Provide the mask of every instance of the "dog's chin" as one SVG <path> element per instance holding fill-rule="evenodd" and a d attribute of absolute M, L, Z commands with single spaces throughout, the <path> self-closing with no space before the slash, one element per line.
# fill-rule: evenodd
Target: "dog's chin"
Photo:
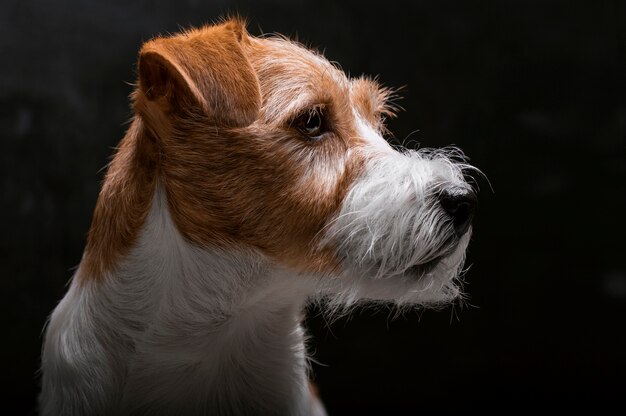
<path fill-rule="evenodd" d="M 412 276 L 417 279 L 422 278 L 430 273 L 432 273 L 446 256 L 445 255 L 441 255 L 423 263 L 410 266 L 406 269 L 404 274 L 408 276 Z"/>
<path fill-rule="evenodd" d="M 342 302 L 352 303 L 363 300 L 390 302 L 399 305 L 439 306 L 449 303 L 462 296 L 462 290 L 459 279 L 459 275 L 462 271 L 465 258 L 465 253 L 469 240 L 469 233 L 461 238 L 453 249 L 421 264 L 412 265 L 399 272 L 384 274 L 374 267 L 361 267 L 354 265 L 346 269 L 344 274 L 339 280 L 343 289 L 339 293 Z"/>

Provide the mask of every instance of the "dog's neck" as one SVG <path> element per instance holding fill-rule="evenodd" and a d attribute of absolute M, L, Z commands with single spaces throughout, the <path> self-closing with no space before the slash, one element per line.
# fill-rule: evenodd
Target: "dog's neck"
<path fill-rule="evenodd" d="M 110 287 L 120 286 L 107 309 L 107 314 L 125 304 L 137 309 L 131 313 L 125 312 L 125 319 L 135 315 L 135 321 L 129 328 L 135 347 L 129 374 L 127 395 L 138 397 L 157 394 L 152 400 L 161 401 L 165 383 L 169 394 L 181 396 L 172 410 L 180 410 L 181 403 L 198 403 L 197 394 L 209 394 L 209 403 L 232 408 L 237 413 L 264 408 L 275 410 L 290 403 L 291 398 L 306 390 L 306 368 L 303 335 L 299 325 L 299 316 L 308 291 L 306 280 L 273 267 L 260 255 L 251 251 L 228 252 L 190 246 L 178 233 L 169 215 L 162 190 L 157 188 L 151 211 L 136 247 L 116 276 L 110 278 Z M 276 402 L 269 405 L 267 397 L 276 397 Z M 190 386 L 203 389 L 207 391 L 189 391 Z M 285 411 L 291 414 L 295 409 L 286 407 Z"/>
<path fill-rule="evenodd" d="M 61 350 L 71 377 L 59 370 L 59 385 L 74 384 L 68 390 L 85 388 L 85 395 L 101 395 L 103 385 L 109 385 L 104 391 L 115 393 L 106 398 L 94 397 L 92 403 L 101 402 L 102 410 L 171 415 L 182 410 L 189 414 L 208 409 L 228 414 L 276 412 L 288 414 L 309 414 L 312 400 L 308 390 L 303 334 L 300 324 L 300 314 L 314 283 L 310 277 L 304 277 L 275 266 L 264 256 L 250 249 L 230 250 L 193 246 L 179 233 L 169 213 L 165 189 L 157 184 L 147 216 L 132 249 L 110 270 L 98 279 L 83 275 L 94 269 L 80 267 L 69 294 L 55 313 L 72 315 L 58 321 L 63 327 L 49 327 L 49 336 L 57 338 L 57 342 L 49 342 L 48 347 L 61 349 L 60 344 L 69 341 L 76 350 Z M 94 375 L 90 369 L 96 361 L 102 368 Z M 81 306 L 70 309 L 66 307 L 70 302 Z"/>

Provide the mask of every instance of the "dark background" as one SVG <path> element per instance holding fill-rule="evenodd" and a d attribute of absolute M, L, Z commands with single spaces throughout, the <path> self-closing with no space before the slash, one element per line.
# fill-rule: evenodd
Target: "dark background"
<path fill-rule="evenodd" d="M 431 148 L 455 143 L 488 175 L 495 192 L 482 180 L 480 204 L 468 261 L 473 266 L 467 276 L 470 302 L 462 308 L 415 312 L 393 320 L 384 312 L 361 311 L 329 324 L 313 309 L 308 320 L 316 380 L 331 416 L 379 411 L 388 414 L 433 414 L 472 410 L 514 413 L 524 410 L 604 410 L 626 399 L 626 264 L 625 257 L 626 158 L 626 5 L 620 1 L 595 2 L 510 0 L 488 1 L 337 2 L 323 1 L 120 1 L 73 0 L 43 1 L 4 0 L 0 6 L 0 230 L 0 266 L 3 330 L 1 357 L 5 384 L 1 407 L 18 414 L 34 412 L 38 383 L 36 372 L 45 318 L 65 292 L 65 285 L 80 259 L 104 167 L 130 116 L 127 96 L 135 79 L 135 62 L 139 44 L 155 35 L 214 20 L 230 10 L 249 17 L 251 33 L 280 32 L 319 48 L 351 74 L 377 74 L 386 86 L 406 86 L 400 104 L 407 110 L 389 124 L 399 142 L 406 138 Z"/>

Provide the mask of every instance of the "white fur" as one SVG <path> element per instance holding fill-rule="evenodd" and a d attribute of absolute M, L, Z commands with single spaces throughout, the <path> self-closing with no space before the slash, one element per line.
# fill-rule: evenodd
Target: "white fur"
<path fill-rule="evenodd" d="M 161 192 L 157 192 L 148 220 L 137 246 L 115 274 L 107 277 L 103 282 L 87 282 L 83 287 L 74 279 L 68 293 L 51 316 L 43 354 L 43 385 L 41 403 L 43 415 L 183 414 L 280 414 L 309 415 L 324 408 L 310 396 L 307 383 L 304 340 L 299 317 L 307 295 L 312 292 L 313 281 L 288 274 L 251 250 L 234 253 L 204 251 L 189 245 L 178 233 L 169 215 Z"/>
<path fill-rule="evenodd" d="M 377 152 L 385 154 L 392 154 L 396 152 L 393 149 L 385 139 L 373 128 L 355 111 L 354 115 L 356 122 L 358 134 L 358 137 L 366 142 L 369 147 Z"/>
<path fill-rule="evenodd" d="M 351 303 L 362 298 L 424 305 L 448 302 L 461 294 L 455 280 L 461 270 L 470 233 L 457 240 L 451 221 L 438 202 L 438 192 L 449 186 L 470 188 L 463 178 L 462 168 L 466 165 L 452 162 L 447 154 L 460 159 L 460 151 L 452 149 L 435 151 L 426 149 L 420 151 L 388 152 L 383 147 L 384 152 L 372 155 L 367 165 L 365 174 L 354 184 L 345 199 L 340 213 L 328 227 L 322 244 L 335 246 L 343 262 L 343 272 L 340 278 L 334 280 L 339 294 L 337 301 L 341 303 Z M 423 264 L 442 256 L 438 264 L 430 272 L 417 275 L 412 271 L 411 266 Z"/>

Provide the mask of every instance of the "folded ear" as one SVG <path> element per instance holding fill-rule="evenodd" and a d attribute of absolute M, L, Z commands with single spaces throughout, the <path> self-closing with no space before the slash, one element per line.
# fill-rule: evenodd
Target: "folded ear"
<path fill-rule="evenodd" d="M 247 126 L 255 120 L 261 105 L 261 96 L 258 79 L 244 51 L 244 43 L 249 42 L 248 35 L 242 22 L 232 20 L 219 25 L 206 27 L 167 38 L 157 38 L 146 43 L 140 51 L 139 64 L 139 90 L 147 100 L 156 102 L 167 111 L 198 109 L 218 124 L 233 127 Z"/>

